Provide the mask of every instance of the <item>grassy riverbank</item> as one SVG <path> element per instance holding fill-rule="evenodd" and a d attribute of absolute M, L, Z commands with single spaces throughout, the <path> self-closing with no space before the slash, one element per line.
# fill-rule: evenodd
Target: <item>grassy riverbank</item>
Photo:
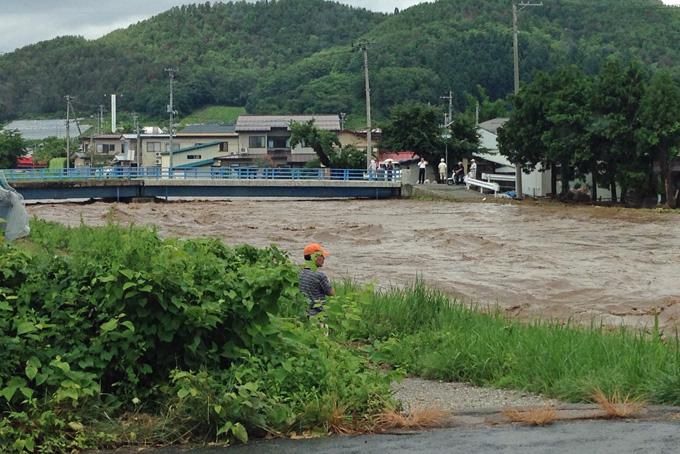
<path fill-rule="evenodd" d="M 417 282 L 410 288 L 375 292 L 370 286 L 342 285 L 323 313 L 329 330 L 303 315 L 306 304 L 297 287 L 297 266 L 279 248 L 229 247 L 214 239 L 164 240 L 152 229 L 114 226 L 68 228 L 55 224 L 33 220 L 31 238 L 12 244 L 0 244 L 0 417 L 0 451 L 62 452 L 87 448 L 214 442 L 246 442 L 250 437 L 370 430 L 394 405 L 388 384 L 401 373 L 490 386 L 521 389 L 572 401 L 588 401 L 596 389 L 660 403 L 680 404 L 680 348 L 677 340 L 663 341 L 657 332 L 640 333 L 546 323 L 523 324 L 494 313 L 482 313 L 452 302 L 444 295 Z"/>
<path fill-rule="evenodd" d="M 480 312 L 453 302 L 445 295 L 418 282 L 409 288 L 378 292 L 348 284 L 341 287 L 339 297 L 328 313 L 329 322 L 340 339 L 363 342 L 372 361 L 388 364 L 416 376 L 443 380 L 468 382 L 473 384 L 530 391 L 569 401 L 589 401 L 596 389 L 610 395 L 616 393 L 663 404 L 680 404 L 680 347 L 677 337 L 669 341 L 662 340 L 657 331 L 646 333 L 631 331 L 623 328 L 613 331 L 603 327 L 585 327 L 541 321 L 528 324 L 507 319 L 497 312 Z"/>

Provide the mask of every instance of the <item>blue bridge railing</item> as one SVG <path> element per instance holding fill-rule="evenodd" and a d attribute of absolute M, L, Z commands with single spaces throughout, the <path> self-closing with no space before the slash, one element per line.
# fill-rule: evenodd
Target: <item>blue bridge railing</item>
<path fill-rule="evenodd" d="M 182 168 L 138 167 L 79 167 L 66 169 L 4 169 L 0 171 L 8 181 L 35 181 L 80 180 L 133 179 L 183 179 L 212 180 L 216 179 L 233 180 L 305 180 L 368 181 L 393 181 L 397 182 L 401 180 L 401 170 L 379 170 L 372 172 L 360 169 L 299 168 L 220 167 L 188 169 Z"/>

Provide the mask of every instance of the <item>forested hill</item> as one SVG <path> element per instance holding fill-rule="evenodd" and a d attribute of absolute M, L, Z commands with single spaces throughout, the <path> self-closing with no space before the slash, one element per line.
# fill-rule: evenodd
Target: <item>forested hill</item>
<path fill-rule="evenodd" d="M 55 113 L 65 110 L 64 94 L 77 95 L 79 114 L 94 112 L 106 93 L 123 93 L 121 108 L 160 117 L 164 115 L 168 91 L 166 67 L 178 67 L 176 99 L 181 115 L 206 104 L 245 105 L 251 113 L 351 112 L 360 115 L 363 110 L 363 78 L 361 53 L 352 50 L 352 43 L 368 40 L 374 112 L 379 118 L 391 105 L 407 99 L 436 102 L 440 96 L 452 88 L 459 108 L 464 104 L 464 92 L 476 94 L 480 85 L 492 99 L 504 97 L 512 91 L 512 21 L 510 0 L 441 0 L 385 15 L 321 0 L 282 0 L 251 3 L 204 4 L 179 7 L 94 41 L 73 37 L 64 37 L 26 47 L 0 57 L 0 121 L 22 116 Z M 529 80 L 532 73 L 572 62 L 593 73 L 607 57 L 638 58 L 650 66 L 680 67 L 680 9 L 663 6 L 660 0 L 544 0 L 544 6 L 524 9 L 520 14 L 521 79 Z"/>

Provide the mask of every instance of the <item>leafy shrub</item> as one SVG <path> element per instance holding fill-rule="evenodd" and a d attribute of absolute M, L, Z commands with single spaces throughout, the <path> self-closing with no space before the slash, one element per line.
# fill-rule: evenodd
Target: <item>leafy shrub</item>
<path fill-rule="evenodd" d="M 39 444 L 45 453 L 77 446 L 116 444 L 94 429 L 104 413 L 121 415 L 142 409 L 153 414 L 165 414 L 192 434 L 203 437 L 246 440 L 248 431 L 283 431 L 324 427 L 326 421 L 321 413 L 310 416 L 309 403 L 336 401 L 354 415 L 366 415 L 376 410 L 388 395 L 387 379 L 367 369 L 365 362 L 328 339 L 303 316 L 306 303 L 297 288 L 298 270 L 277 247 L 259 249 L 249 246 L 229 247 L 213 239 L 163 240 L 153 230 L 109 225 L 99 228 L 83 226 L 73 229 L 33 220 L 31 240 L 15 245 L 0 245 L 0 358 L 0 422 L 1 447 L 5 450 L 35 450 Z"/>

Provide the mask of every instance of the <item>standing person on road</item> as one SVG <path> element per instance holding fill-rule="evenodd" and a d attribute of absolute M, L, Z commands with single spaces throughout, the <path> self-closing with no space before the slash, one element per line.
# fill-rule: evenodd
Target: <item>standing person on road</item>
<path fill-rule="evenodd" d="M 419 173 L 419 177 L 418 184 L 424 184 L 427 165 L 428 164 L 425 160 L 425 159 L 421 157 L 419 164 L 418 162 Z"/>
<path fill-rule="evenodd" d="M 438 166 L 439 176 L 439 180 L 440 184 L 443 183 L 445 184 L 447 179 L 447 174 L 448 170 L 447 165 L 444 158 L 441 158 L 441 160 Z"/>
<path fill-rule="evenodd" d="M 386 164 L 387 181 L 391 181 L 394 168 L 393 162 L 392 161 L 388 161 Z"/>
<path fill-rule="evenodd" d="M 303 253 L 305 262 L 302 270 L 300 271 L 299 278 L 300 291 L 308 298 L 309 305 L 307 311 L 308 316 L 314 316 L 323 311 L 327 296 L 334 296 L 335 292 L 327 276 L 322 272 L 317 270 L 325 264 L 325 259 L 329 254 L 319 243 L 310 243 L 304 248 Z"/>
<path fill-rule="evenodd" d="M 369 180 L 374 181 L 376 178 L 377 164 L 375 159 L 371 159 L 368 169 Z"/>
<path fill-rule="evenodd" d="M 468 175 L 470 177 L 468 178 L 476 179 L 477 177 L 477 164 L 474 158 L 471 160 L 471 164 Z"/>
<path fill-rule="evenodd" d="M 462 184 L 464 181 L 464 167 L 462 161 L 459 161 L 457 165 L 454 169 L 453 177 L 453 181 L 455 185 Z"/>

